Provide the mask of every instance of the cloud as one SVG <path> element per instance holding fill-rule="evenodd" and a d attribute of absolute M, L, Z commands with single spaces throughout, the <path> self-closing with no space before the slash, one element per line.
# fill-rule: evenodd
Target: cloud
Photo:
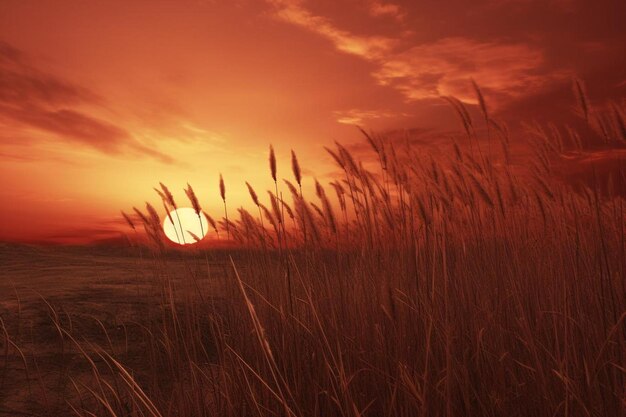
<path fill-rule="evenodd" d="M 359 36 L 339 28 L 328 19 L 324 17 L 313 14 L 304 7 L 302 1 L 296 0 L 267 0 L 268 3 L 274 7 L 274 16 L 279 19 L 292 24 L 299 26 L 317 34 L 331 41 L 336 48 L 340 51 L 370 60 L 382 58 L 394 47 L 397 42 L 395 39 L 382 36 Z"/>
<path fill-rule="evenodd" d="M 76 111 L 67 109 L 55 110 L 48 110 L 35 106 L 18 108 L 0 105 L 0 115 L 19 123 L 52 133 L 65 140 L 89 146 L 107 154 L 120 154 L 127 150 L 131 150 L 154 158 L 166 163 L 172 163 L 173 159 L 138 142 L 125 130 L 117 126 Z"/>
<path fill-rule="evenodd" d="M 70 105 L 85 102 L 99 102 L 98 96 L 86 89 L 44 73 L 33 68 L 28 65 L 23 55 L 20 51 L 5 43 L 0 41 L 0 102 L 21 104 L 25 102 L 34 104 L 36 103 L 50 105 Z"/>
<path fill-rule="evenodd" d="M 390 3 L 386 3 L 379 1 L 374 1 L 370 2 L 368 6 L 368 11 L 371 16 L 378 17 L 391 17 L 399 21 L 403 21 L 406 15 L 404 11 L 396 4 Z"/>
<path fill-rule="evenodd" d="M 146 146 L 137 140 L 124 128 L 87 113 L 84 108 L 88 106 L 100 106 L 103 100 L 96 94 L 85 88 L 36 69 L 29 65 L 21 51 L 0 41 L 0 121 L 18 127 L 33 128 L 46 133 L 55 140 L 81 144 L 108 154 L 134 153 L 151 157 L 165 163 L 173 163 L 172 158 Z"/>
<path fill-rule="evenodd" d="M 495 106 L 517 97 L 537 92 L 556 79 L 566 78 L 571 75 L 564 71 L 548 68 L 543 50 L 527 42 L 496 40 L 490 41 L 478 40 L 468 36 L 445 37 L 407 47 L 407 32 L 399 30 L 397 36 L 360 36 L 338 27 L 325 17 L 317 15 L 308 10 L 303 0 L 266 0 L 273 6 L 276 17 L 291 24 L 304 28 L 330 40 L 337 50 L 355 55 L 376 65 L 371 75 L 381 85 L 390 87 L 400 92 L 408 102 L 449 95 L 453 95 L 464 101 L 473 103 L 475 99 L 470 82 L 472 78 L 480 85 L 489 102 Z M 370 16 L 393 16 L 397 18 L 404 16 L 404 12 L 396 4 L 373 1 L 367 5 Z"/>
<path fill-rule="evenodd" d="M 457 37 L 440 39 L 434 42 L 416 46 L 393 56 L 381 63 L 380 68 L 372 75 L 383 85 L 388 85 L 403 93 L 408 100 L 415 100 L 453 95 L 467 102 L 474 102 L 474 97 L 469 81 L 474 78 L 484 91 L 491 92 L 490 101 L 524 95 L 535 92 L 555 79 L 566 77 L 563 72 L 546 73 L 543 69 L 544 59 L 542 51 L 527 44 L 513 43 L 481 42 L 467 38 Z"/>
<path fill-rule="evenodd" d="M 350 109 L 345 111 L 335 111 L 334 114 L 338 123 L 350 125 L 361 125 L 367 120 L 382 119 L 406 117 L 411 115 L 404 113 L 396 113 L 391 111 L 383 110 Z"/>
<path fill-rule="evenodd" d="M 56 110 L 47 110 L 43 108 L 34 106 L 28 107 L 13 107 L 0 105 L 0 114 L 17 122 L 42 130 L 53 133 L 69 140 L 88 145 L 107 153 L 117 153 L 120 145 L 131 139 L 126 131 L 116 126 L 75 111 L 66 109 Z"/>

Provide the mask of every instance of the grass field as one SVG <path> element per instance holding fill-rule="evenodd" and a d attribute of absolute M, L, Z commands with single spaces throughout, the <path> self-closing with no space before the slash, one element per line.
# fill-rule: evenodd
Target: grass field
<path fill-rule="evenodd" d="M 3 267 L 0 273 L 0 315 L 5 335 L 11 338 L 3 337 L 3 354 L 0 376 L 0 415 L 21 415 L 28 412 L 37 415 L 65 414 L 65 400 L 78 398 L 69 377 L 77 382 L 91 379 L 91 369 L 76 347 L 63 341 L 56 324 L 72 329 L 72 336 L 86 342 L 106 345 L 127 363 L 132 363 L 139 369 L 146 368 L 145 341 L 142 337 L 142 327 L 158 319 L 161 313 L 161 299 L 154 281 L 153 266 L 150 260 L 140 260 L 136 252 L 118 248 L 44 247 L 6 245 L 0 247 L 0 257 Z M 170 277 L 181 277 L 183 262 L 174 260 L 170 264 Z M 198 281 L 204 291 L 218 297 L 215 286 L 204 278 Z M 199 263 L 189 258 L 184 264 L 188 267 Z M 201 266 L 206 269 L 205 261 L 202 257 Z"/>
<path fill-rule="evenodd" d="M 622 171 L 608 183 L 589 182 L 574 188 L 561 181 L 552 166 L 564 154 L 591 152 L 578 138 L 566 139 L 534 127 L 535 153 L 522 170 L 510 163 L 508 132 L 483 110 L 491 152 L 477 138 L 477 127 L 460 102 L 451 99 L 467 134 L 464 147 L 450 145 L 448 156 L 435 158 L 406 143 L 393 143 L 365 134 L 378 163 L 363 164 L 341 145 L 329 150 L 342 173 L 330 187 L 317 183 L 315 195 L 304 195 L 299 186 L 302 179 L 295 153 L 290 183 L 279 183 L 272 151 L 269 174 L 277 183 L 266 204 L 251 187 L 254 210 L 229 208 L 225 184 L 220 193 L 230 218 L 215 222 L 221 236 L 230 235 L 239 249 L 176 251 L 163 246 L 160 215 L 151 209 L 128 220 L 137 230 L 146 229 L 151 248 L 133 246 L 114 254 L 91 253 L 86 249 L 44 249 L 3 247 L 2 289 L 3 361 L 0 370 L 0 413 L 19 415 L 16 410 L 37 415 L 135 416 L 626 416 L 626 219 L 623 199 L 617 191 L 624 180 Z M 624 146 L 619 111 L 613 120 L 587 114 L 591 126 L 597 130 L 600 143 Z M 174 205 L 163 188 L 164 202 Z"/>

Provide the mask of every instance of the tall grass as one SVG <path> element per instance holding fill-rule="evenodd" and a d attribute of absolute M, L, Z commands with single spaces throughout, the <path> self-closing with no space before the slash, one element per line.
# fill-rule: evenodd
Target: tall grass
<path fill-rule="evenodd" d="M 331 184 L 337 195 L 332 200 L 321 183 L 316 181 L 316 196 L 303 195 L 301 171 L 294 152 L 291 159 L 298 189 L 286 180 L 293 198 L 290 206 L 279 193 L 273 147 L 269 157 L 275 191 L 269 193 L 272 210 L 267 210 L 248 183 L 250 194 L 260 213 L 257 217 L 240 208 L 240 220 L 219 222 L 226 234 L 239 242 L 238 252 L 211 252 L 213 272 L 226 297 L 219 301 L 205 294 L 201 303 L 182 290 L 175 288 L 167 274 L 160 274 L 163 317 L 142 332 L 150 367 L 136 370 L 124 365 L 109 348 L 77 342 L 65 327 L 58 328 L 94 364 L 92 385 L 74 386 L 93 401 L 67 402 L 76 415 L 165 416 L 626 416 L 626 227 L 623 198 L 606 195 L 591 187 L 577 192 L 552 178 L 549 167 L 559 148 L 543 145 L 534 159 L 535 173 L 519 173 L 510 163 L 507 129 L 490 118 L 479 89 L 475 84 L 486 125 L 502 141 L 499 153 L 481 151 L 476 126 L 461 101 L 448 99 L 459 116 L 471 146 L 451 148 L 450 155 L 439 159 L 364 131 L 366 139 L 376 156 L 377 166 L 363 163 L 341 144 L 328 149 L 342 175 Z M 153 239 L 160 239 L 153 219 L 136 210 Z M 167 256 L 155 256 L 157 270 L 168 262 Z M 225 186 L 220 177 L 221 196 L 226 211 Z M 286 228 L 283 213 L 287 211 L 294 222 Z M 557 141 L 546 132 L 542 144 Z M 587 100 L 583 117 L 592 118 Z"/>

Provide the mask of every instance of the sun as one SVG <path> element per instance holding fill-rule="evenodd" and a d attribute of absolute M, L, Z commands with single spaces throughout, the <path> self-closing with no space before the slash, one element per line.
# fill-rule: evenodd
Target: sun
<path fill-rule="evenodd" d="M 173 242 L 182 245 L 186 245 L 195 244 L 207 234 L 208 228 L 208 223 L 204 214 L 198 215 L 193 208 L 187 207 L 182 207 L 170 212 L 163 222 L 163 229 L 167 238 Z"/>

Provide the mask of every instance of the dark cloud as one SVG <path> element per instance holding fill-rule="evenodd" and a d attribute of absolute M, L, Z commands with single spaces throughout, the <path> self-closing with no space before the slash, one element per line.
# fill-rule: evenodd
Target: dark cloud
<path fill-rule="evenodd" d="M 27 63 L 22 52 L 5 43 L 0 42 L 0 119 L 53 134 L 55 139 L 84 145 L 108 154 L 121 154 L 132 153 L 145 155 L 166 163 L 173 163 L 172 158 L 146 146 L 138 141 L 124 128 L 88 114 L 76 107 L 82 105 L 102 105 L 102 99 L 96 94 L 85 88 L 45 73 L 34 68 Z"/>
<path fill-rule="evenodd" d="M 421 1 L 397 0 L 361 2 L 356 0 L 334 0 L 306 1 L 266 0 L 278 8 L 277 14 L 281 19 L 318 33 L 332 41 L 339 50 L 377 62 L 379 68 L 372 73 L 378 82 L 394 88 L 411 100 L 448 94 L 453 94 L 472 103 L 469 79 L 474 77 L 483 87 L 485 96 L 495 105 L 515 106 L 517 102 L 534 96 L 552 98 L 548 93 L 563 93 L 553 87 L 555 83 L 563 84 L 575 75 L 586 80 L 597 89 L 599 99 L 613 99 L 624 93 L 615 87 L 626 80 L 626 31 L 622 20 L 626 13 L 626 2 L 607 0 L 590 1 L 578 0 L 479 0 L 469 3 L 462 0 L 448 0 L 445 4 L 432 0 Z M 401 16 L 400 20 L 372 18 L 372 16 Z M 536 114 L 543 114 L 543 108 L 537 108 Z"/>
<path fill-rule="evenodd" d="M 128 149 L 141 153 L 159 160 L 165 163 L 172 163 L 173 159 L 138 142 L 126 131 L 117 126 L 76 111 L 67 109 L 55 110 L 47 110 L 34 106 L 19 108 L 0 105 L 0 115 L 29 126 L 53 133 L 65 140 L 87 145 L 108 154 L 119 154 Z"/>
<path fill-rule="evenodd" d="M 0 102 L 22 106 L 26 103 L 44 105 L 71 105 L 83 102 L 92 103 L 100 102 L 100 98 L 95 94 L 87 89 L 45 73 L 29 66 L 22 52 L 5 43 L 0 40 Z"/>
<path fill-rule="evenodd" d="M 441 38 L 458 37 L 471 39 L 479 43 L 499 43 L 523 45 L 539 54 L 541 59 L 537 62 L 535 76 L 540 77 L 554 73 L 576 74 L 598 88 L 598 98 L 615 98 L 618 94 L 612 86 L 626 78 L 626 31 L 622 20 L 626 13 L 626 2 L 607 0 L 592 1 L 574 0 L 481 0 L 472 3 L 471 7 L 459 0 L 452 0 L 443 7 L 433 0 L 416 4 L 403 3 L 411 12 L 409 16 L 413 21 L 418 42 L 435 42 Z M 551 89 L 551 82 L 545 82 L 540 89 L 529 83 L 525 96 L 540 95 Z M 520 61 L 527 61 L 524 56 L 519 56 Z M 502 66 L 501 71 L 506 73 L 507 69 Z"/>
<path fill-rule="evenodd" d="M 124 130 L 116 126 L 75 111 L 66 109 L 56 110 L 47 110 L 40 107 L 12 107 L 0 104 L 0 114 L 17 122 L 56 134 L 68 140 L 86 144 L 107 153 L 116 153 L 121 143 L 131 140 L 129 134 Z"/>
<path fill-rule="evenodd" d="M 402 92 L 408 100 L 420 100 L 451 95 L 467 101 L 475 101 L 469 80 L 474 79 L 480 83 L 493 102 L 501 103 L 542 90 L 546 84 L 568 75 L 561 71 L 543 69 L 544 57 L 541 49 L 524 43 L 480 42 L 464 37 L 442 39 L 432 43 L 415 46 L 403 52 L 391 56 L 381 64 L 381 69 L 374 73 L 374 77 L 382 84 L 391 86 Z"/>

